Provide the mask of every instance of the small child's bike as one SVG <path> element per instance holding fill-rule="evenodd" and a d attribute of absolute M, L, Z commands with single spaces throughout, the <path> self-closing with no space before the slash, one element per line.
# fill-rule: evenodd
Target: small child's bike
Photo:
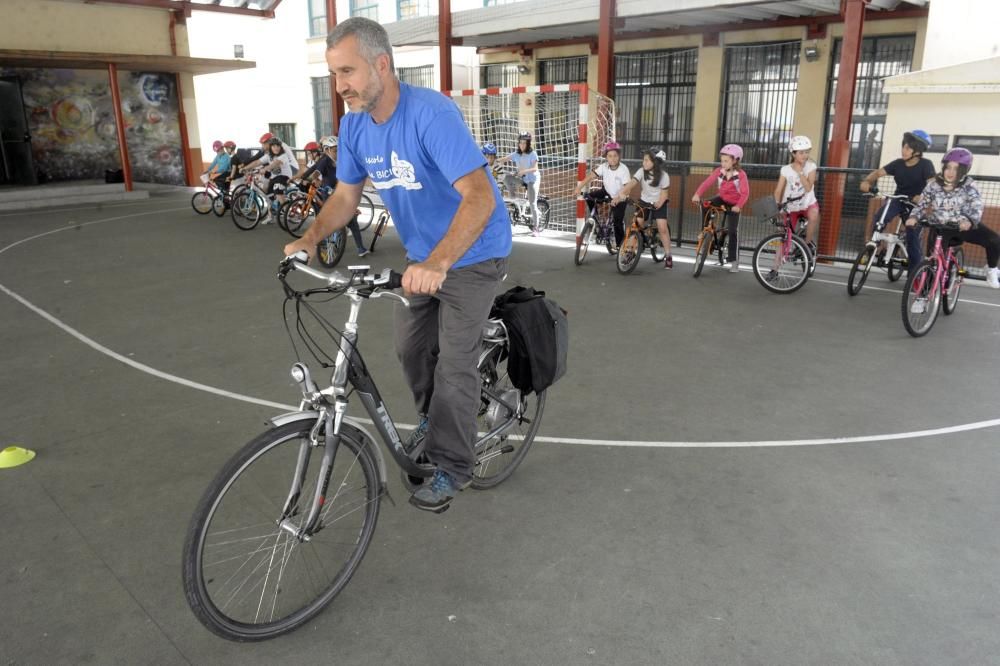
<path fill-rule="evenodd" d="M 857 295 L 861 290 L 873 265 L 885 268 L 890 282 L 898 280 L 908 262 L 907 251 L 900 232 L 904 220 L 908 217 L 913 205 L 906 195 L 887 195 L 879 194 L 876 188 L 865 196 L 886 200 L 879 220 L 875 225 L 871 238 L 856 258 L 848 277 L 847 290 L 850 296 Z M 885 232 L 887 214 L 890 207 L 889 200 L 897 200 L 903 205 L 893 232 Z"/>
<path fill-rule="evenodd" d="M 780 205 L 769 196 L 756 201 L 753 210 L 767 221 L 780 228 L 780 231 L 764 238 L 755 249 L 752 262 L 754 275 L 760 284 L 773 293 L 785 294 L 794 292 L 802 287 L 815 270 L 816 259 L 815 250 L 805 239 L 805 231 L 808 221 L 804 212 L 787 212 L 787 206 L 802 197 L 788 199 Z"/>

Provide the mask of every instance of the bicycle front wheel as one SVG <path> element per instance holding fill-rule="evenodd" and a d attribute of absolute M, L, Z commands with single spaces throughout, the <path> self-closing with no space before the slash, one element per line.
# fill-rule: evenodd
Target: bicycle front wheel
<path fill-rule="evenodd" d="M 242 230 L 250 230 L 257 226 L 262 213 L 262 209 L 260 205 L 259 198 L 253 190 L 242 190 L 233 200 L 231 211 L 231 217 L 236 227 Z"/>
<path fill-rule="evenodd" d="M 901 301 L 901 312 L 904 326 L 909 334 L 914 337 L 920 337 L 927 334 L 934 325 L 940 308 L 941 294 L 935 287 L 936 265 L 933 261 L 921 265 L 906 282 Z"/>
<path fill-rule="evenodd" d="M 317 247 L 317 257 L 321 265 L 326 268 L 333 268 L 338 264 L 344 253 L 346 245 L 346 229 L 340 229 L 322 240 Z"/>
<path fill-rule="evenodd" d="M 360 230 L 364 231 L 371 225 L 375 215 L 375 208 L 371 199 L 367 195 L 362 194 L 358 207 L 357 222 Z"/>
<path fill-rule="evenodd" d="M 809 251 L 804 242 L 794 235 L 786 242 L 785 234 L 775 234 L 763 239 L 756 248 L 753 257 L 753 268 L 754 274 L 759 283 L 773 293 L 785 294 L 794 292 L 803 286 L 808 279 L 810 266 Z"/>
<path fill-rule="evenodd" d="M 696 250 L 693 272 L 693 277 L 698 278 L 701 273 L 708 255 L 711 251 L 712 235 L 703 231 Z"/>
<path fill-rule="evenodd" d="M 477 423 L 480 438 L 475 447 L 475 465 L 471 484 L 474 489 L 483 489 L 494 487 L 509 477 L 525 457 L 539 429 L 545 403 L 545 392 L 526 394 L 512 385 L 507 365 L 509 355 L 507 345 L 496 345 L 487 348 L 479 365 L 481 380 L 481 400 Z M 495 430 L 500 431 L 489 439 L 484 436 Z"/>
<path fill-rule="evenodd" d="M 191 199 L 192 208 L 199 214 L 207 214 L 213 210 L 213 197 L 206 191 L 201 191 L 194 194 Z"/>
<path fill-rule="evenodd" d="M 850 270 L 848 278 L 847 289 L 849 295 L 853 296 L 857 294 L 861 291 L 870 271 L 875 251 L 875 246 L 869 244 L 864 247 L 857 257 Z"/>
<path fill-rule="evenodd" d="M 945 315 L 949 315 L 953 313 L 957 307 L 963 279 L 960 272 L 964 262 L 964 254 L 961 248 L 954 249 L 955 260 L 950 266 L 946 279 L 944 296 L 942 306 Z"/>
<path fill-rule="evenodd" d="M 587 218 L 582 231 L 580 241 L 576 248 L 574 259 L 575 265 L 582 265 L 587 253 L 593 232 L 594 228 L 594 222 L 592 218 Z"/>
<path fill-rule="evenodd" d="M 618 252 L 616 263 L 616 267 L 619 273 L 624 274 L 628 274 L 634 271 L 638 263 L 643 251 L 643 237 L 642 232 L 631 228 L 628 232 Z"/>
<path fill-rule="evenodd" d="M 308 439 L 313 420 L 294 422 L 265 432 L 247 444 L 229 460 L 209 486 L 195 510 L 186 537 L 183 554 L 183 581 L 186 598 L 194 614 L 211 632 L 233 641 L 254 641 L 268 639 L 289 632 L 316 616 L 345 586 L 360 563 L 371 540 L 379 512 L 382 487 L 368 441 L 352 428 L 344 425 L 318 527 L 307 541 L 279 527 L 299 460 L 305 461 L 302 492 L 294 499 L 285 519 L 297 527 L 304 523 L 312 503 L 323 449 L 314 450 Z"/>

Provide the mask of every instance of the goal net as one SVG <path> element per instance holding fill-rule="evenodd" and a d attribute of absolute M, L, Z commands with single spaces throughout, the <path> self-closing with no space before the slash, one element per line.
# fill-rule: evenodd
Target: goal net
<path fill-rule="evenodd" d="M 615 108 L 612 100 L 587 88 L 585 84 L 551 84 L 545 85 L 446 91 L 459 107 L 476 141 L 481 145 L 487 142 L 495 144 L 500 158 L 516 151 L 518 136 L 523 130 L 531 133 L 533 146 L 538 155 L 541 184 L 540 194 L 548 196 L 550 207 L 549 229 L 580 232 L 586 207 L 573 196 L 575 186 L 597 162 L 604 144 L 615 138 Z M 509 164 L 502 168 L 513 174 L 515 168 Z"/>

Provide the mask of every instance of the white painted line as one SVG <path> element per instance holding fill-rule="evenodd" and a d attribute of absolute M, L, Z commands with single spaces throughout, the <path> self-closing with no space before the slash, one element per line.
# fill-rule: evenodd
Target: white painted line
<path fill-rule="evenodd" d="M 1000 426 L 1000 419 L 988 420 L 933 429 L 898 433 L 844 437 L 789 440 L 766 440 L 721 442 L 647 441 L 630 441 L 540 436 L 535 441 L 579 445 L 654 448 L 731 448 L 809 446 L 877 442 L 910 439 L 945 435 Z M 98 352 L 142 372 L 180 385 L 227 398 L 288 411 L 296 410 L 297 406 L 260 399 L 193 381 L 161 371 L 122 355 L 93 340 L 1 284 L 1 291 L 44 319 Z M 61 228 L 24 239 L 0 249 L 0 253 L 31 240 L 82 226 L 140 216 L 187 209 L 183 207 L 114 217 Z M 397 427 L 404 430 L 413 430 L 416 425 L 396 423 Z M 354 419 L 370 425 L 371 419 Z"/>

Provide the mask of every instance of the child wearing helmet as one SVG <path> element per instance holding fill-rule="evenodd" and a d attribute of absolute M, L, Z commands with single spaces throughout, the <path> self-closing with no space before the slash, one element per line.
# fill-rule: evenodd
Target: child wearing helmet
<path fill-rule="evenodd" d="M 860 182 L 860 190 L 867 193 L 886 174 L 894 177 L 896 194 L 904 194 L 910 198 L 911 202 L 918 202 L 926 185 L 935 177 L 935 167 L 929 159 L 924 158 L 924 153 L 932 147 L 931 136 L 922 130 L 916 129 L 903 134 L 901 149 L 901 157 L 870 173 Z M 911 227 L 907 231 L 906 237 L 908 256 L 915 258 L 908 264 L 908 271 L 911 275 L 919 263 L 916 259 L 920 254 L 919 229 Z M 885 218 L 887 222 L 898 216 L 905 216 L 909 207 L 897 200 L 889 199 L 882 207 L 889 206 Z M 881 207 L 874 218 L 874 225 L 883 218 Z"/>
<path fill-rule="evenodd" d="M 524 185 L 526 192 L 526 198 L 530 204 L 533 235 L 539 236 L 538 224 L 540 214 L 536 204 L 540 186 L 540 174 L 538 166 L 538 156 L 532 147 L 532 138 L 530 132 L 524 131 L 519 136 L 516 150 L 498 162 L 511 162 L 516 167 L 516 174 L 508 174 L 504 177 L 505 187 L 509 196 L 516 196 L 519 191 L 519 185 Z"/>
<path fill-rule="evenodd" d="M 699 186 L 692 198 L 692 203 L 699 204 L 703 193 L 714 184 L 718 186 L 718 194 L 710 200 L 713 206 L 721 206 L 727 209 L 725 217 L 729 238 L 726 262 L 729 263 L 729 272 L 734 273 L 739 271 L 739 252 L 738 234 L 739 214 L 748 201 L 750 194 L 750 183 L 746 173 L 739 167 L 744 153 L 738 144 L 727 144 L 720 149 L 720 163 Z"/>
<path fill-rule="evenodd" d="M 790 155 L 789 163 L 782 167 L 774 193 L 775 200 L 778 204 L 789 202 L 785 210 L 794 217 L 806 217 L 808 224 L 806 231 L 806 243 L 815 248 L 814 240 L 820 221 L 820 208 L 815 193 L 815 185 L 818 174 L 816 163 L 810 159 L 811 141 L 808 137 L 799 135 L 792 138 L 788 147 Z"/>
<path fill-rule="evenodd" d="M 631 181 L 631 175 L 620 159 L 621 147 L 617 142 L 611 141 L 604 145 L 604 154 L 606 162 L 598 165 L 591 170 L 589 179 L 586 178 L 578 183 L 573 196 L 579 196 L 588 180 L 592 184 L 585 196 L 590 210 L 592 211 L 595 203 L 608 201 L 612 204 L 611 217 L 615 238 L 616 246 L 620 245 L 624 237 L 624 219 L 627 197 L 623 192 Z"/>
<path fill-rule="evenodd" d="M 487 142 L 482 145 L 482 153 L 487 163 L 487 170 L 496 182 L 500 169 L 497 163 L 497 147 L 491 142 Z"/>
<path fill-rule="evenodd" d="M 656 221 L 665 255 L 664 269 L 669 270 L 673 268 L 673 263 L 670 245 L 670 230 L 667 218 L 667 206 L 669 199 L 670 178 L 665 169 L 666 154 L 660 149 L 653 147 L 643 151 L 641 168 L 636 171 L 632 179 L 618 195 L 619 201 L 625 201 L 636 184 L 640 184 L 640 200 L 652 207 L 651 219 Z"/>
<path fill-rule="evenodd" d="M 229 176 L 231 160 L 231 156 L 229 152 L 225 150 L 225 144 L 220 140 L 215 140 L 212 146 L 213 150 L 216 154 L 207 171 L 200 176 L 203 183 L 207 184 L 208 180 L 212 180 L 224 191 L 227 187 Z"/>
<path fill-rule="evenodd" d="M 299 177 L 306 181 L 312 180 L 317 181 L 320 189 L 317 195 L 320 202 L 320 208 L 338 184 L 336 163 L 338 142 L 336 137 L 324 137 L 320 143 L 324 150 L 314 163 L 304 169 Z M 368 254 L 358 222 L 358 218 L 356 214 L 346 225 L 355 243 L 358 256 L 362 257 Z M 309 149 L 310 143 L 305 148 Z"/>
<path fill-rule="evenodd" d="M 949 238 L 954 237 L 961 241 L 975 244 L 985 248 L 987 259 L 987 283 L 992 289 L 1000 288 L 1000 236 L 981 222 L 985 206 L 980 193 L 968 173 L 973 163 L 972 152 L 957 146 L 943 156 L 941 171 L 925 186 L 919 201 L 906 221 L 907 228 L 914 228 L 918 219 L 931 218 L 938 224 L 957 226 L 957 232 L 944 232 Z M 938 231 L 932 228 L 928 240 L 928 250 L 933 247 Z"/>

